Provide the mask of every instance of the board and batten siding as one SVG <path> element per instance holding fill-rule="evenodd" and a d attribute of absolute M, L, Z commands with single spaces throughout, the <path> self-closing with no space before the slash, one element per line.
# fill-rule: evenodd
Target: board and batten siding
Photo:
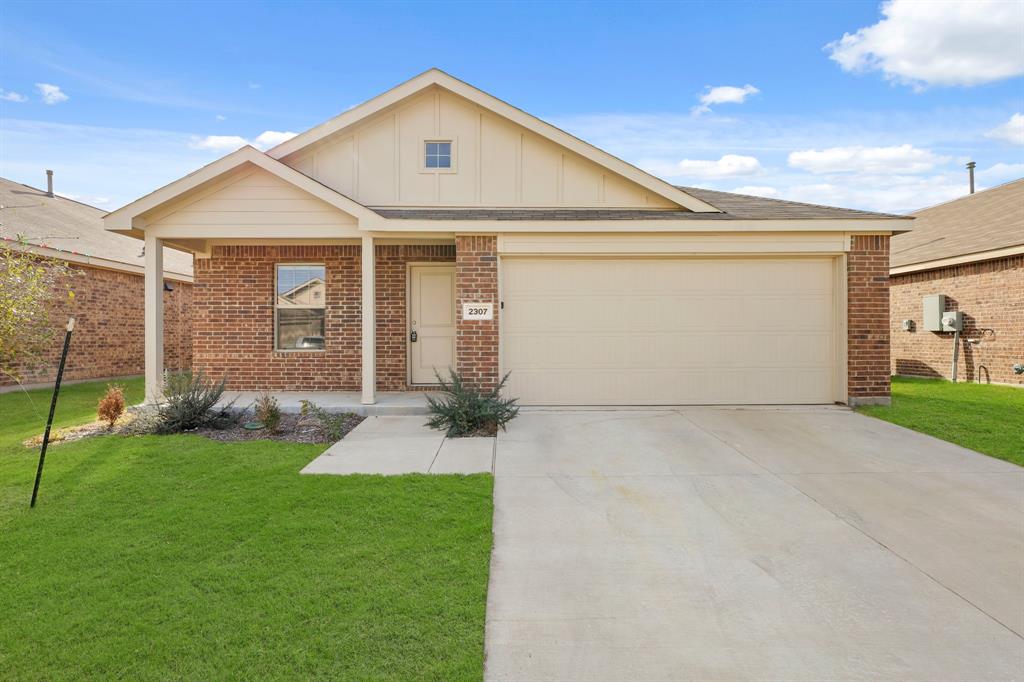
<path fill-rule="evenodd" d="M 232 226 L 244 227 L 281 228 L 281 236 L 288 236 L 288 229 L 298 226 L 314 226 L 350 228 L 358 222 L 354 217 L 261 169 L 252 169 L 235 175 L 205 190 L 190 196 L 189 200 L 176 204 L 150 219 L 150 226 L 170 228 L 213 226 L 219 227 Z"/>
<path fill-rule="evenodd" d="M 366 206 L 418 206 L 679 208 L 670 201 L 550 141 L 437 86 L 348 129 L 341 130 L 317 145 L 281 160 L 286 164 Z M 452 140 L 454 169 L 430 170 L 423 169 L 423 143 L 428 140 Z"/>

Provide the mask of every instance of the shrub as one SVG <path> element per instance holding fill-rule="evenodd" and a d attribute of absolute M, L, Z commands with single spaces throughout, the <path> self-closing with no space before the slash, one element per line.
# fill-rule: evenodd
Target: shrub
<path fill-rule="evenodd" d="M 123 391 L 123 387 L 116 385 L 108 385 L 106 392 L 103 397 L 98 401 L 97 414 L 99 420 L 107 422 L 108 428 L 112 429 L 116 422 L 123 414 L 125 410 L 125 400 Z"/>
<path fill-rule="evenodd" d="M 506 424 L 518 414 L 519 409 L 514 398 L 501 398 L 500 393 L 508 379 L 507 373 L 492 391 L 482 392 L 466 387 L 460 375 L 450 369 L 450 380 L 446 380 L 435 372 L 444 397 L 438 398 L 427 394 L 428 406 L 432 415 L 427 423 L 428 427 L 445 431 L 448 437 L 455 437 L 477 435 L 495 435 L 498 428 L 504 429 Z"/>
<path fill-rule="evenodd" d="M 164 402 L 158 407 L 159 433 L 175 433 L 207 426 L 222 427 L 233 421 L 231 410 L 234 400 L 218 409 L 214 409 L 221 398 L 226 386 L 226 376 L 219 381 L 207 378 L 201 370 L 195 374 L 189 371 L 166 374 L 164 382 Z"/>
<path fill-rule="evenodd" d="M 276 398 L 272 396 L 269 392 L 263 392 L 257 398 L 255 402 L 254 412 L 257 420 L 262 423 L 270 433 L 276 433 L 280 424 L 281 418 L 281 413 L 280 406 Z"/>
<path fill-rule="evenodd" d="M 311 401 L 301 400 L 300 417 L 316 419 L 319 423 L 325 439 L 331 442 L 336 442 L 343 438 L 348 429 L 346 428 L 351 420 L 357 418 L 353 413 L 348 412 L 336 414 L 331 413 Z"/>

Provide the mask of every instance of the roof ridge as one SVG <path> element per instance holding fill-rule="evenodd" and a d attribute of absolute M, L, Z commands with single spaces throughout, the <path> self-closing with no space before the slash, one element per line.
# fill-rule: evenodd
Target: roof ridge
<path fill-rule="evenodd" d="M 929 210 L 955 202 L 967 200 L 1020 182 L 1024 182 L 1024 178 L 1018 178 L 1016 179 L 1007 181 L 995 186 L 971 193 L 966 194 L 958 197 L 934 204 L 920 208 L 910 212 L 910 216 L 923 211 Z"/>
<path fill-rule="evenodd" d="M 0 180 L 12 183 L 39 192 L 44 196 L 48 198 L 58 198 L 78 204 L 101 212 L 106 213 L 106 209 L 100 208 L 91 204 L 68 197 L 55 192 L 53 197 L 49 196 L 46 191 L 34 186 L 4 177 L 0 175 Z"/>

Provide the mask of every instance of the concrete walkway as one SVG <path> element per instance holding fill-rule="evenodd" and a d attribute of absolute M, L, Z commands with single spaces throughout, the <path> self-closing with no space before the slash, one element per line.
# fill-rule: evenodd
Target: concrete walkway
<path fill-rule="evenodd" d="M 458 474 L 491 473 L 493 469 L 495 438 L 468 438 L 448 439 L 442 433 L 424 426 L 424 416 L 371 416 L 364 420 L 343 439 L 332 446 L 303 469 L 302 474 L 373 474 L 394 475 L 412 473 Z"/>
<path fill-rule="evenodd" d="M 1024 678 L 1024 470 L 885 422 L 837 409 L 702 409 L 657 411 L 523 412 L 498 438 L 495 466 L 495 539 L 487 607 L 486 678 L 493 681 L 596 680 L 999 680 Z"/>

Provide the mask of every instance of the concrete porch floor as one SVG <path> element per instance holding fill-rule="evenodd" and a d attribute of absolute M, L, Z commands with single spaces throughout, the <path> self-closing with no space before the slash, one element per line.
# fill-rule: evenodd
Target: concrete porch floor
<path fill-rule="evenodd" d="M 377 403 L 365 406 L 361 402 L 361 394 L 356 391 L 270 391 L 277 400 L 283 413 L 298 413 L 301 408 L 301 400 L 308 400 L 331 412 L 350 412 L 364 416 L 387 416 L 420 415 L 428 414 L 425 391 L 383 392 L 377 394 Z M 249 408 L 261 393 L 256 391 L 225 391 L 222 404 L 234 400 L 235 408 Z"/>

